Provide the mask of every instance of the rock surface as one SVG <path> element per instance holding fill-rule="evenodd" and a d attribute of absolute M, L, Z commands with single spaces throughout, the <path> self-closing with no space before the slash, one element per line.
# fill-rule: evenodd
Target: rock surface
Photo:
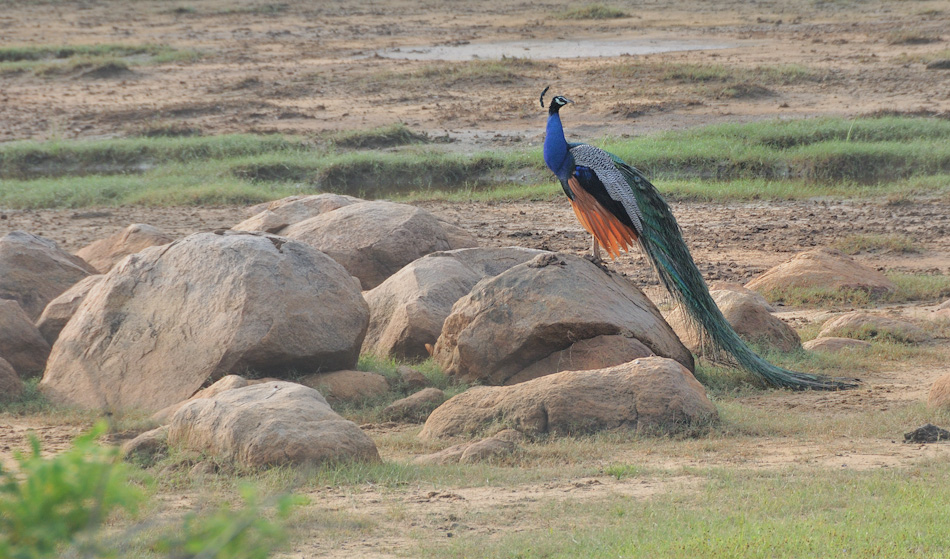
<path fill-rule="evenodd" d="M 128 459 L 149 463 L 153 462 L 160 456 L 167 453 L 168 445 L 168 426 L 166 425 L 147 431 L 124 443 L 121 447 L 122 454 Z"/>
<path fill-rule="evenodd" d="M 379 461 L 379 456 L 375 444 L 357 425 L 344 419 L 331 410 L 325 399 L 315 390 L 298 384 L 286 382 L 269 382 L 226 391 L 212 397 L 189 401 L 172 416 L 168 434 L 168 443 L 204 453 L 216 458 L 250 467 L 281 465 L 318 465 L 328 462 L 355 461 Z"/>
<path fill-rule="evenodd" d="M 399 383 L 407 388 L 411 390 L 420 390 L 431 386 L 431 382 L 424 374 L 417 370 L 405 365 L 402 365 L 397 368 L 397 373 L 399 376 Z"/>
<path fill-rule="evenodd" d="M 354 367 L 368 320 L 368 308 L 350 275 L 333 260 L 304 244 L 262 234 L 230 232 L 226 234 L 198 233 L 164 247 L 151 247 L 122 261 L 91 290 L 54 345 L 40 389 L 54 401 L 91 408 L 140 408 L 153 412 L 190 397 L 207 381 L 249 370 L 277 377 L 309 370 L 331 370 Z"/>
<path fill-rule="evenodd" d="M 89 292 L 104 276 L 100 274 L 88 276 L 71 287 L 50 302 L 43 311 L 36 323 L 36 325 L 44 339 L 52 346 L 62 330 L 76 311 Z"/>
<path fill-rule="evenodd" d="M 870 343 L 866 341 L 848 338 L 836 337 L 820 337 L 804 343 L 803 348 L 809 351 L 815 351 L 831 353 L 839 353 L 847 351 L 863 350 L 871 347 Z"/>
<path fill-rule="evenodd" d="M 770 313 L 769 306 L 760 295 L 730 290 L 711 290 L 710 294 L 726 319 L 737 333 L 746 341 L 771 347 L 787 352 L 802 348 L 800 337 L 792 327 Z M 687 319 L 683 307 L 676 307 L 667 318 L 671 326 L 686 346 L 694 351 L 707 350 L 712 348 L 703 348 L 699 337 Z"/>
<path fill-rule="evenodd" d="M 287 227 L 298 222 L 335 210 L 348 205 L 366 201 L 359 198 L 340 194 L 325 193 L 309 196 L 292 196 L 254 207 L 260 210 L 246 220 L 232 227 L 233 230 L 252 231 L 261 231 L 269 233 L 278 234 Z"/>
<path fill-rule="evenodd" d="M 8 362 L 22 379 L 28 378 L 42 374 L 49 356 L 51 348 L 33 322 L 16 301 L 0 299 L 0 356 Z"/>
<path fill-rule="evenodd" d="M 943 408 L 950 409 L 950 372 L 938 378 L 932 385 L 928 395 L 927 406 L 933 408 Z"/>
<path fill-rule="evenodd" d="M 706 397 L 704 389 L 688 370 L 676 361 L 659 357 L 650 357 L 606 369 L 557 373 L 512 386 L 502 387 L 474 387 L 450 399 L 431 414 L 419 436 L 424 439 L 430 439 L 475 433 L 496 424 L 505 425 L 528 435 L 589 433 L 602 430 L 627 429 L 672 433 L 714 420 L 718 417 L 715 406 Z"/>
<path fill-rule="evenodd" d="M 524 438 L 516 431 L 508 429 L 493 436 L 478 441 L 464 443 L 452 446 L 435 453 L 416 457 L 412 463 L 423 465 L 444 465 L 462 463 L 475 463 L 485 461 L 491 462 L 503 459 L 518 450 L 518 443 Z"/>
<path fill-rule="evenodd" d="M 790 288 L 819 288 L 829 290 L 856 290 L 868 292 L 872 296 L 880 296 L 894 291 L 897 287 L 880 272 L 862 265 L 847 255 L 837 250 L 825 248 L 817 248 L 797 255 L 790 260 L 768 270 L 747 283 L 746 287 L 762 293 L 777 292 Z"/>
<path fill-rule="evenodd" d="M 694 367 L 692 357 L 649 299 L 629 281 L 619 275 L 607 272 L 582 258 L 564 254 L 546 253 L 477 284 L 471 292 L 456 303 L 435 346 L 433 357 L 446 373 L 461 381 L 500 385 L 525 380 L 529 377 L 577 366 L 570 360 L 550 358 L 551 369 L 541 370 L 535 364 L 558 352 L 571 351 L 574 346 L 602 336 L 612 337 L 619 336 L 630 340 L 630 353 L 602 353 L 600 363 L 594 353 L 583 365 L 592 369 L 621 364 L 611 359 L 625 359 L 645 347 L 654 354 L 675 359 L 688 368 Z"/>
<path fill-rule="evenodd" d="M 909 343 L 916 343 L 930 339 L 930 335 L 916 324 L 902 319 L 878 315 L 860 311 L 855 311 L 827 320 L 821 329 L 817 337 L 837 337 L 861 339 L 889 339 L 900 342 Z"/>
<path fill-rule="evenodd" d="M 132 224 L 122 231 L 110 237 L 96 241 L 76 252 L 77 256 L 102 273 L 108 272 L 117 262 L 129 254 L 133 254 L 152 246 L 159 246 L 172 243 L 175 239 L 158 228 L 145 224 Z"/>
<path fill-rule="evenodd" d="M 16 400 L 22 395 L 24 388 L 22 380 L 11 365 L 0 356 L 0 402 L 6 402 Z"/>
<path fill-rule="evenodd" d="M 364 290 L 373 289 L 411 262 L 429 253 L 477 246 L 475 238 L 457 227 L 446 223 L 427 211 L 413 206 L 382 201 L 372 201 L 353 204 L 294 224 L 281 231 L 284 236 L 304 242 L 332 257 L 361 282 Z"/>
<path fill-rule="evenodd" d="M 387 393 L 389 389 L 388 381 L 382 375 L 371 372 L 351 370 L 342 370 L 326 373 L 315 373 L 303 376 L 297 381 L 303 385 L 316 389 L 331 402 L 344 402 L 357 403 L 378 398 Z"/>
<path fill-rule="evenodd" d="M 174 413 L 189 401 L 200 398 L 209 398 L 225 391 L 238 388 L 242 388 L 250 384 L 243 376 L 233 375 L 227 375 L 216 381 L 212 385 L 200 390 L 188 399 L 169 406 L 160 410 L 151 416 L 152 420 L 163 425 L 168 423 Z"/>
<path fill-rule="evenodd" d="M 0 239 L 0 299 L 8 299 L 17 301 L 30 318 L 35 321 L 49 302 L 86 276 L 99 273 L 80 258 L 59 249 L 55 242 L 21 231 L 12 231 Z"/>
<path fill-rule="evenodd" d="M 362 352 L 411 360 L 425 359 L 430 357 L 425 344 L 434 345 L 455 302 L 469 293 L 477 282 L 487 277 L 495 276 L 544 252 L 520 247 L 500 248 L 473 248 L 433 253 L 411 262 L 378 286 L 364 294 L 370 309 L 370 322 Z"/>
<path fill-rule="evenodd" d="M 939 427 L 930 423 L 928 423 L 910 432 L 904 434 L 904 441 L 910 443 L 934 443 L 943 440 L 950 440 L 950 431 Z"/>
<path fill-rule="evenodd" d="M 405 398 L 396 401 L 383 409 L 382 416 L 391 421 L 404 421 L 421 422 L 425 420 L 431 412 L 444 402 L 446 398 L 444 392 L 438 388 L 430 387 L 421 390 Z"/>

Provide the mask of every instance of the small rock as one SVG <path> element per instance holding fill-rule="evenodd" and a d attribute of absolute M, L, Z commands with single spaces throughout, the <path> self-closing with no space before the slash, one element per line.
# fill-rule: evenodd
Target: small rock
<path fill-rule="evenodd" d="M 402 384 L 411 390 L 418 390 L 432 386 L 431 385 L 431 381 L 422 373 L 408 366 L 402 365 L 397 368 L 397 372 L 400 378 L 400 383 Z"/>
<path fill-rule="evenodd" d="M 461 463 L 474 463 L 501 459 L 514 453 L 518 448 L 518 444 L 524 440 L 524 435 L 512 429 L 506 429 L 493 436 L 479 441 L 454 445 L 443 450 L 432 454 L 419 456 L 414 459 L 413 463 L 423 465 L 443 465 Z"/>
<path fill-rule="evenodd" d="M 468 464 L 482 462 L 491 462 L 511 455 L 517 447 L 514 443 L 493 437 L 470 444 L 463 452 L 459 458 L 459 463 Z"/>
<path fill-rule="evenodd" d="M 915 324 L 906 320 L 878 315 L 860 311 L 856 311 L 830 319 L 823 325 L 817 337 L 840 337 L 860 339 L 889 339 L 904 343 L 917 343 L 930 339 L 929 334 Z"/>
<path fill-rule="evenodd" d="M 945 374 L 936 380 L 931 387 L 928 397 L 928 407 L 933 408 L 946 408 L 950 409 L 950 374 Z"/>
<path fill-rule="evenodd" d="M 0 402 L 7 402 L 16 400 L 21 397 L 24 389 L 23 382 L 13 368 L 7 361 L 0 357 Z"/>
<path fill-rule="evenodd" d="M 876 297 L 896 290 L 896 285 L 881 273 L 857 262 L 849 256 L 837 250 L 826 248 L 817 248 L 796 255 L 790 260 L 768 270 L 746 284 L 747 288 L 763 293 L 778 292 L 790 288 L 820 288 L 830 290 L 858 290 L 867 292 L 872 296 Z"/>
<path fill-rule="evenodd" d="M 120 232 L 107 238 L 98 240 L 76 252 L 76 256 L 81 258 L 102 273 L 108 272 L 118 261 L 130 254 L 137 253 L 151 246 L 164 245 L 173 242 L 174 238 L 157 228 L 146 224 L 132 224 Z"/>
<path fill-rule="evenodd" d="M 793 328 L 769 312 L 770 307 L 762 296 L 749 291 L 711 290 L 710 294 L 726 319 L 737 333 L 745 340 L 766 345 L 787 352 L 794 351 L 801 348 L 800 337 Z M 677 306 L 667 318 L 670 324 L 687 347 L 695 351 L 701 350 L 702 340 L 697 335 L 694 327 L 682 307 Z M 707 351 L 712 348 L 702 348 Z"/>
<path fill-rule="evenodd" d="M 226 391 L 210 398 L 202 398 L 189 401 L 172 416 L 168 434 L 169 444 L 206 454 L 216 460 L 252 467 L 283 465 L 319 465 L 327 462 L 354 461 L 379 461 L 379 454 L 373 441 L 353 422 L 345 420 L 332 410 L 320 393 L 310 388 L 289 382 L 271 382 Z"/>
<path fill-rule="evenodd" d="M 814 351 L 830 353 L 839 353 L 845 351 L 863 350 L 871 347 L 870 343 L 866 341 L 848 338 L 834 337 L 820 337 L 804 343 L 803 348 L 809 351 Z"/>
<path fill-rule="evenodd" d="M 316 373 L 303 376 L 297 381 L 303 385 L 316 389 L 331 402 L 347 402 L 356 403 L 379 398 L 389 391 L 389 384 L 385 377 L 377 373 L 351 370 L 341 370 L 328 373 Z"/>
<path fill-rule="evenodd" d="M 189 472 L 189 477 L 195 477 L 199 478 L 214 474 L 217 472 L 217 467 L 213 461 L 207 460 L 199 462 L 193 466 Z"/>
<path fill-rule="evenodd" d="M 396 421 L 403 420 L 423 422 L 431 412 L 445 401 L 445 395 L 443 391 L 437 388 L 429 387 L 392 403 L 383 410 L 383 416 L 389 420 Z"/>
<path fill-rule="evenodd" d="M 904 435 L 905 442 L 912 443 L 931 443 L 943 440 L 950 440 L 950 431 L 938 427 L 932 424 L 928 423 Z"/>
<path fill-rule="evenodd" d="M 167 453 L 168 447 L 168 426 L 162 426 L 148 431 L 147 431 L 128 441 L 122 445 L 121 450 L 126 459 L 148 464 L 154 463 L 161 456 Z"/>

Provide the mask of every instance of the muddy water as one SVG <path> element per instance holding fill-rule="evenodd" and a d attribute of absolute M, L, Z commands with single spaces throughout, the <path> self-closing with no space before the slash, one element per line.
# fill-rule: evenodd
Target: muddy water
<path fill-rule="evenodd" d="M 651 39 L 636 38 L 623 40 L 590 39 L 586 40 L 533 40 L 502 42 L 471 43 L 386 49 L 376 52 L 381 57 L 415 60 L 436 60 L 459 61 L 474 59 L 497 59 L 503 57 L 515 57 L 537 59 L 611 57 L 627 55 L 640 55 L 679 51 L 724 49 L 738 47 L 738 43 L 681 40 Z"/>

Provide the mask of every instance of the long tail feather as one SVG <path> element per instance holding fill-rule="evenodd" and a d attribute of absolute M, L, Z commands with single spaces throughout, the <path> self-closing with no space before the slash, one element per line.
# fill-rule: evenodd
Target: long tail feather
<path fill-rule="evenodd" d="M 652 184 L 644 178 L 640 172 L 614 157 L 615 162 L 633 191 L 642 215 L 643 229 L 640 239 L 640 244 L 657 272 L 663 285 L 685 309 L 716 349 L 731 356 L 737 364 L 755 374 L 771 385 L 795 389 L 837 390 L 856 387 L 855 380 L 828 377 L 791 371 L 771 364 L 754 352 L 736 333 L 713 300 L 704 279 L 695 265 L 678 225 L 668 205 Z"/>

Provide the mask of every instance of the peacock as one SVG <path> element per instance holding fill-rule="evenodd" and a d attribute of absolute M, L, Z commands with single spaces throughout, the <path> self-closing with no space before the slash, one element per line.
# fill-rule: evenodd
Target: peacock
<path fill-rule="evenodd" d="M 558 178 L 580 223 L 593 237 L 592 251 L 595 261 L 600 259 L 600 246 L 613 259 L 638 244 L 653 266 L 665 288 L 686 310 L 691 319 L 718 352 L 730 356 L 739 365 L 774 386 L 798 389 L 835 390 L 856 387 L 855 381 L 796 372 L 773 365 L 754 352 L 736 333 L 717 306 L 683 239 L 681 231 L 669 207 L 655 187 L 636 169 L 612 154 L 588 144 L 567 142 L 558 110 L 573 101 L 559 95 L 550 100 L 543 154 L 546 165 Z M 544 97 L 549 88 L 541 92 L 541 106 L 544 107 Z"/>

